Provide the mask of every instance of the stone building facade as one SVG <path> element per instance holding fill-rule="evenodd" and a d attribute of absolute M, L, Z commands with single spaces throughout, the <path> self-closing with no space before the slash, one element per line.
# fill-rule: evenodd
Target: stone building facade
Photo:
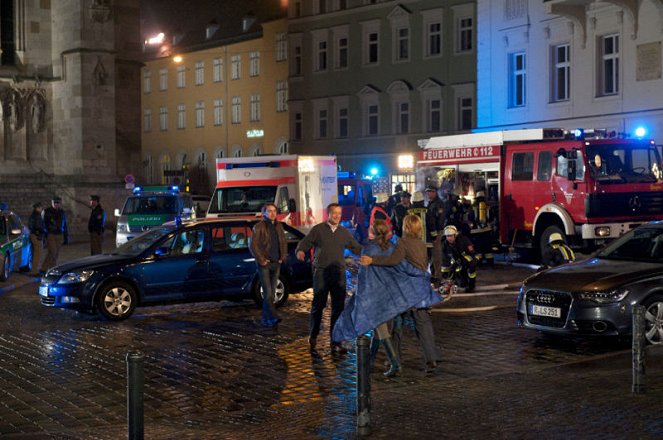
<path fill-rule="evenodd" d="M 139 0 L 0 0 L 0 17 L 2 21 L 0 68 L 0 199 L 25 218 L 30 213 L 32 203 L 39 201 L 47 205 L 54 194 L 60 196 L 69 215 L 74 239 L 88 235 L 85 227 L 89 215 L 88 194 L 99 194 L 111 220 L 113 208 L 120 207 L 126 196 L 124 176 L 141 171 L 140 154 L 140 59 Z"/>

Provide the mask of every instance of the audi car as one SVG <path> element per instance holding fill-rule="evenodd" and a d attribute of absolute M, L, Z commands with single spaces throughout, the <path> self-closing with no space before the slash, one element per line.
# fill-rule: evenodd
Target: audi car
<path fill-rule="evenodd" d="M 175 302 L 252 299 L 261 306 L 263 294 L 258 279 L 257 267 L 248 247 L 255 219 L 249 220 L 202 219 L 185 222 L 172 222 L 155 227 L 132 239 L 109 254 L 90 256 L 65 263 L 50 269 L 41 280 L 39 294 L 42 305 L 100 314 L 110 320 L 128 319 L 137 306 Z M 312 286 L 312 271 L 309 257 L 304 263 L 296 259 L 294 252 L 297 243 L 304 236 L 301 232 L 284 224 L 289 251 L 288 258 L 282 264 L 275 300 L 276 306 L 284 305 L 290 292 L 299 292 Z"/>
<path fill-rule="evenodd" d="M 549 334 L 566 335 L 608 335 L 613 336 L 630 335 L 632 331 L 632 315 L 634 306 L 645 306 L 646 338 L 650 344 L 663 344 L 663 222 L 652 222 L 633 229 L 589 258 L 540 272 L 525 280 L 520 290 L 517 301 L 517 322 L 519 326 Z"/>

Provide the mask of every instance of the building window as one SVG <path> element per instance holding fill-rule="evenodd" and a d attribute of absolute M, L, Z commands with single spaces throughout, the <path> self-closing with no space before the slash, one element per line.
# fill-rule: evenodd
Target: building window
<path fill-rule="evenodd" d="M 185 66 L 178 66 L 177 69 L 177 86 L 178 88 L 182 88 L 186 87 L 186 70 Z"/>
<path fill-rule="evenodd" d="M 302 113 L 298 112 L 294 114 L 294 130 L 293 134 L 294 136 L 294 140 L 300 141 L 302 140 L 303 130 L 303 117 Z"/>
<path fill-rule="evenodd" d="M 409 28 L 405 27 L 396 30 L 397 37 L 395 54 L 396 52 L 396 61 L 405 61 L 409 60 L 409 47 L 410 43 L 409 34 Z"/>
<path fill-rule="evenodd" d="M 241 74 L 241 56 L 239 55 L 232 55 L 231 60 L 231 79 L 236 80 L 240 78 Z"/>
<path fill-rule="evenodd" d="M 348 37 L 342 37 L 337 40 L 337 45 L 336 68 L 338 69 L 344 69 L 348 68 Z"/>
<path fill-rule="evenodd" d="M 160 130 L 163 131 L 167 131 L 168 129 L 168 111 L 167 107 L 160 107 L 159 115 L 160 117 Z"/>
<path fill-rule="evenodd" d="M 470 97 L 459 97 L 457 100 L 458 105 L 457 114 L 457 129 L 461 131 L 466 131 L 471 129 L 472 127 L 473 103 L 473 99 Z"/>
<path fill-rule="evenodd" d="M 143 162 L 144 170 L 144 174 L 146 178 L 146 182 L 149 184 L 153 184 L 153 161 L 152 156 L 148 154 L 145 158 Z"/>
<path fill-rule="evenodd" d="M 434 22 L 428 24 L 426 28 L 427 33 L 426 38 L 426 56 L 430 57 L 435 56 L 441 55 L 441 49 L 442 45 L 441 38 L 442 40 L 441 27 L 441 22 Z"/>
<path fill-rule="evenodd" d="M 396 119 L 396 134 L 404 134 L 409 132 L 410 118 L 410 111 L 409 102 L 397 102 L 395 106 Z"/>
<path fill-rule="evenodd" d="M 509 107 L 523 107 L 526 103 L 526 54 L 521 52 L 519 53 L 514 53 L 509 55 Z"/>
<path fill-rule="evenodd" d="M 613 95 L 619 92 L 619 35 L 609 35 L 600 38 L 600 64 L 599 68 L 600 74 L 600 85 L 599 95 L 603 96 L 608 95 Z"/>
<path fill-rule="evenodd" d="M 240 146 L 235 146 L 235 149 L 233 153 L 233 157 L 239 158 L 237 157 L 242 157 L 242 150 Z"/>
<path fill-rule="evenodd" d="M 441 99 L 430 99 L 426 101 L 426 112 L 427 116 L 426 131 L 430 133 L 439 132 L 441 131 Z"/>
<path fill-rule="evenodd" d="M 250 98 L 250 120 L 253 122 L 260 121 L 261 117 L 260 104 L 260 96 L 258 95 L 251 95 Z"/>
<path fill-rule="evenodd" d="M 224 72 L 223 71 L 223 59 L 221 58 L 217 58 L 213 59 L 213 81 L 215 82 L 219 82 L 223 81 Z"/>
<path fill-rule="evenodd" d="M 186 106 L 183 104 L 178 104 L 177 107 L 177 128 L 180 129 L 185 129 L 186 127 Z"/>
<path fill-rule="evenodd" d="M 531 152 L 524 152 L 522 153 L 514 153 L 512 160 L 512 174 L 511 179 L 514 181 L 529 181 L 533 180 L 533 174 L 534 154 Z"/>
<path fill-rule="evenodd" d="M 233 124 L 237 124 L 241 123 L 241 98 L 236 96 L 232 98 L 232 122 Z"/>
<path fill-rule="evenodd" d="M 171 162 L 169 154 L 165 154 L 161 159 L 160 164 L 161 162 L 161 175 L 159 181 L 160 179 L 161 184 L 166 184 L 168 183 L 167 179 L 166 174 L 165 172 L 170 170 L 170 164 Z"/>
<path fill-rule="evenodd" d="M 457 22 L 457 45 L 456 49 L 457 53 L 471 52 L 473 49 L 473 19 L 470 17 L 466 17 L 464 18 L 460 18 Z"/>
<path fill-rule="evenodd" d="M 379 34 L 376 32 L 372 32 L 367 34 L 366 49 L 366 64 L 377 64 L 379 60 L 378 56 L 379 52 Z"/>
<path fill-rule="evenodd" d="M 317 60 L 316 67 L 316 71 L 327 71 L 327 40 L 322 40 L 317 42 L 317 55 L 316 53 Z"/>
<path fill-rule="evenodd" d="M 277 151 L 279 155 L 284 155 L 288 154 L 288 145 L 287 141 L 283 140 L 280 140 L 278 146 Z"/>
<path fill-rule="evenodd" d="M 287 81 L 277 81 L 276 88 L 276 112 L 283 112 L 287 111 L 288 89 L 288 85 Z"/>
<path fill-rule="evenodd" d="M 200 61 L 195 63 L 195 85 L 203 85 L 204 83 L 204 61 Z"/>
<path fill-rule="evenodd" d="M 146 95 L 147 94 L 151 93 L 151 72 L 148 70 L 144 70 L 143 73 L 143 91 Z"/>
<path fill-rule="evenodd" d="M 195 103 L 196 115 L 196 126 L 197 128 L 204 127 L 205 113 L 205 106 L 204 101 L 199 101 Z"/>
<path fill-rule="evenodd" d="M 144 132 L 151 132 L 152 128 L 152 113 L 151 109 L 144 109 L 144 111 L 143 118 L 144 116 L 143 122 L 144 128 Z"/>
<path fill-rule="evenodd" d="M 338 111 L 338 138 L 347 138 L 349 130 L 349 117 L 348 108 L 339 108 Z"/>
<path fill-rule="evenodd" d="M 160 69 L 159 72 L 159 90 L 164 91 L 168 89 L 168 74 L 167 69 Z"/>
<path fill-rule="evenodd" d="M 215 126 L 219 126 L 223 124 L 223 100 L 221 99 L 215 99 L 213 102 L 214 108 L 213 113 L 214 120 L 214 124 Z"/>
<path fill-rule="evenodd" d="M 553 80 L 552 87 L 552 102 L 567 101 L 570 97 L 570 44 L 561 44 L 553 47 L 552 51 L 553 61 L 553 69 L 552 76 Z"/>
<path fill-rule="evenodd" d="M 318 118 L 318 122 L 317 126 L 318 128 L 318 132 L 316 138 L 321 139 L 327 138 L 328 118 L 328 109 L 320 109 L 317 114 Z"/>
<path fill-rule="evenodd" d="M 376 104 L 368 105 L 367 112 L 367 135 L 377 135 L 379 131 L 379 106 Z"/>
<path fill-rule="evenodd" d="M 276 56 L 275 58 L 277 62 L 281 62 L 287 60 L 287 34 L 282 32 L 276 34 Z"/>
<path fill-rule="evenodd" d="M 250 59 L 250 65 L 249 69 L 250 69 L 249 73 L 251 77 L 259 76 L 260 72 L 260 52 L 256 51 L 249 53 Z"/>
<path fill-rule="evenodd" d="M 294 76 L 300 76 L 302 73 L 302 45 L 298 45 L 294 47 L 293 68 L 292 72 Z"/>

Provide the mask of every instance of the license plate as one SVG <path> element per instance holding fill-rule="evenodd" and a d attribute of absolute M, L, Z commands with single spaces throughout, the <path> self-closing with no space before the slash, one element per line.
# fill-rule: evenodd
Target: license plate
<path fill-rule="evenodd" d="M 39 295 L 44 297 L 48 296 L 48 286 L 41 285 L 43 286 L 39 286 Z"/>
<path fill-rule="evenodd" d="M 561 309 L 556 307 L 541 306 L 537 305 L 532 305 L 532 309 L 531 313 L 532 315 L 543 316 L 548 317 L 561 318 Z"/>

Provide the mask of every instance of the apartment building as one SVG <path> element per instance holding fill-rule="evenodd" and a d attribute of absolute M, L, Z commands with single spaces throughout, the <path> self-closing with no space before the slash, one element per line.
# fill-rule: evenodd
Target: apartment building
<path fill-rule="evenodd" d="M 291 0 L 288 5 L 290 147 L 293 152 L 313 154 L 336 154 L 342 169 L 367 175 L 372 168 L 389 179 L 393 187 L 397 182 L 406 183 L 412 190 L 414 179 L 413 165 L 419 149 L 418 140 L 437 135 L 467 132 L 475 125 L 476 37 L 476 14 L 474 1 L 409 0 L 401 1 L 358 0 Z"/>

